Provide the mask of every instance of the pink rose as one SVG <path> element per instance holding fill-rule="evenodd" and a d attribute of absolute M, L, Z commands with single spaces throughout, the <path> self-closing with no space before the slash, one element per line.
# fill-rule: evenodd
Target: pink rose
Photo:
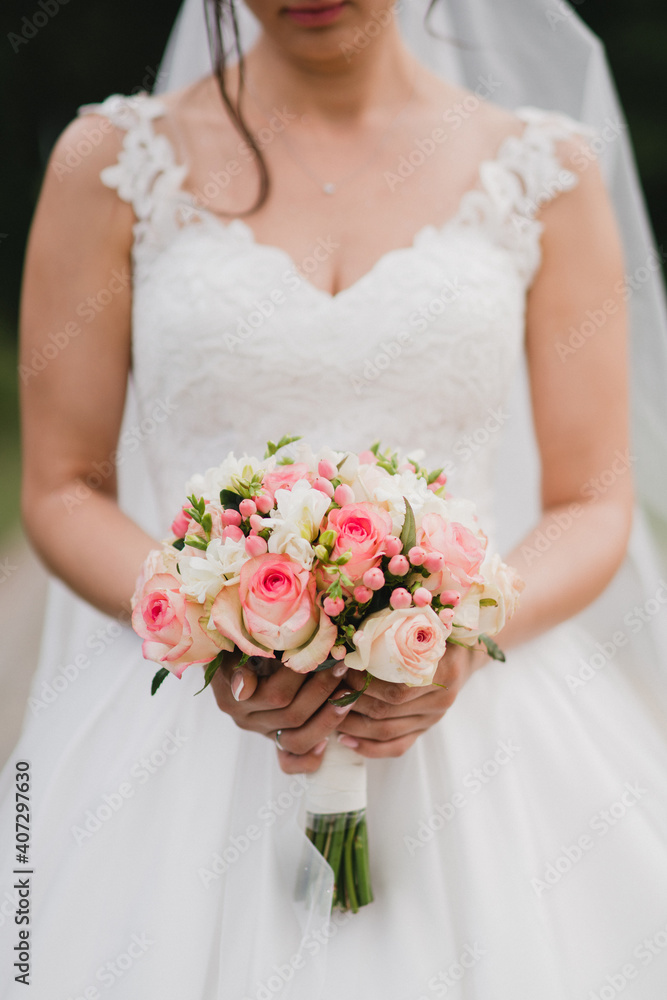
<path fill-rule="evenodd" d="M 357 648 L 345 657 L 345 663 L 349 668 L 368 671 L 375 677 L 388 681 L 416 686 L 426 686 L 432 683 L 437 667 L 446 650 L 447 639 L 451 632 L 451 625 L 444 624 L 430 606 L 393 610 L 389 608 L 370 615 L 354 635 L 354 643 Z"/>
<path fill-rule="evenodd" d="M 444 589 L 467 590 L 472 584 L 481 582 L 480 569 L 485 556 L 486 538 L 481 532 L 475 534 L 458 522 L 448 522 L 438 513 L 429 513 L 424 516 L 417 534 L 417 544 L 428 553 L 433 552 L 440 553 L 444 556 L 445 564 L 441 570 L 434 573 L 426 580 L 424 585 L 433 592 L 439 592 Z"/>
<path fill-rule="evenodd" d="M 317 605 L 315 580 L 303 566 L 285 554 L 267 553 L 246 561 L 241 570 L 239 587 L 224 587 L 214 602 L 210 615 L 217 628 L 248 655 L 273 656 L 273 650 L 289 651 L 290 655 L 283 658 L 283 663 L 297 672 L 309 672 L 325 660 L 336 639 L 337 630 L 322 608 Z"/>
<path fill-rule="evenodd" d="M 233 644 L 219 635 L 204 628 L 207 619 L 200 604 L 190 601 L 180 591 L 180 580 L 169 574 L 157 574 L 147 581 L 133 611 L 132 624 L 135 631 L 143 640 L 142 650 L 144 658 L 159 663 L 180 678 L 187 667 L 193 664 L 205 664 L 213 660 L 222 649 L 233 650 Z"/>
<path fill-rule="evenodd" d="M 370 503 L 362 502 L 350 504 L 332 511 L 328 517 L 328 527 L 337 532 L 337 538 L 332 553 L 332 560 L 350 551 L 353 556 L 344 568 L 345 573 L 354 581 L 362 580 L 364 573 L 378 565 L 384 552 L 384 542 L 392 530 L 392 520 L 389 512 Z"/>
<path fill-rule="evenodd" d="M 265 474 L 262 483 L 263 490 L 268 493 L 272 501 L 275 501 L 275 494 L 278 489 L 282 489 L 291 490 L 295 483 L 305 478 L 311 484 L 314 478 L 310 472 L 308 466 L 304 463 L 293 463 L 290 464 L 278 466 L 272 471 Z"/>

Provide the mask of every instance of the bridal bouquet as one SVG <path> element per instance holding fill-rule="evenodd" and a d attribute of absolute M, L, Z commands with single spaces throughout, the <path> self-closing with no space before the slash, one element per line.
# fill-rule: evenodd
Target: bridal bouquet
<path fill-rule="evenodd" d="M 404 461 L 376 445 L 359 455 L 323 449 L 317 454 L 301 443 L 290 457 L 283 450 L 300 439 L 284 437 L 276 444 L 269 442 L 264 460 L 228 455 L 221 465 L 191 479 L 186 489 L 188 500 L 172 523 L 172 536 L 146 558 L 133 600 L 132 626 L 143 640 L 143 657 L 161 665 L 151 685 L 153 694 L 169 672 L 180 678 L 188 667 L 203 665 L 205 688 L 220 667 L 224 651 L 273 659 L 300 674 L 329 668 L 343 660 L 349 669 L 365 672 L 366 687 L 372 677 L 415 686 L 430 686 L 448 643 L 486 649 L 493 658 L 505 659 L 493 638 L 513 613 L 522 583 L 498 555 L 490 554 L 470 501 L 446 496 L 443 470 L 427 471 L 416 457 Z M 330 864 L 335 874 L 335 905 L 354 910 L 371 901 L 366 822 L 366 771 L 363 757 L 333 741 L 328 745 L 320 770 L 310 777 L 306 804 L 307 834 Z M 332 702 L 347 705 L 364 692 L 355 691 Z"/>

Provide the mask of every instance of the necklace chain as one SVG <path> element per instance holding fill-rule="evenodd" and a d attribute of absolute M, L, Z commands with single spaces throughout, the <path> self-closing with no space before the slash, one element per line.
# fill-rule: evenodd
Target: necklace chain
<path fill-rule="evenodd" d="M 326 181 L 322 178 L 297 154 L 291 141 L 287 138 L 285 130 L 280 133 L 287 153 L 290 157 L 310 179 L 314 181 L 324 194 L 331 196 L 336 194 L 341 186 L 346 184 L 367 169 L 379 153 L 387 139 L 391 130 L 413 101 L 416 89 L 417 74 L 415 74 L 408 98 L 381 133 L 368 158 L 348 173 L 336 181 Z M 269 114 L 259 101 L 251 88 L 246 82 L 247 89 L 254 102 L 265 118 L 269 121 Z"/>

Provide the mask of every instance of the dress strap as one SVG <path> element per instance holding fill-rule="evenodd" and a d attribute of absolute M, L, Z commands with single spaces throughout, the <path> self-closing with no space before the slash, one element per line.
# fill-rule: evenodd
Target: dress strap
<path fill-rule="evenodd" d="M 160 240 L 168 236 L 178 224 L 177 204 L 188 200 L 181 186 L 187 174 L 187 166 L 177 163 L 172 144 L 166 136 L 155 131 L 153 122 L 165 114 L 166 108 L 158 99 L 143 93 L 134 96 L 112 95 L 101 103 L 86 105 L 79 109 L 79 115 L 94 113 L 103 116 L 115 127 L 124 132 L 123 144 L 116 163 L 103 169 L 99 175 L 105 186 L 115 190 L 123 201 L 131 204 L 138 221 L 135 227 L 135 246 Z"/>
<path fill-rule="evenodd" d="M 491 230 L 495 241 L 513 252 L 523 277 L 529 285 L 541 262 L 541 237 L 543 225 L 539 218 L 540 209 L 559 195 L 576 187 L 579 179 L 577 174 L 564 165 L 559 156 L 557 143 L 596 134 L 593 129 L 562 114 L 524 106 L 515 113 L 526 125 L 520 135 L 506 137 L 494 159 L 485 161 L 480 167 L 479 188 L 466 194 L 461 207 L 460 220 L 464 223 L 482 225 Z"/>

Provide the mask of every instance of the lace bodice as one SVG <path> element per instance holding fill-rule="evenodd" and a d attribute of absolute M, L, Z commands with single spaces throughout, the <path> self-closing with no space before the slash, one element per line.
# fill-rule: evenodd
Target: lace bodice
<path fill-rule="evenodd" d="M 563 116 L 528 108 L 516 112 L 525 124 L 523 134 L 505 139 L 496 157 L 481 163 L 477 187 L 464 195 L 455 216 L 442 227 L 428 225 L 418 232 L 411 247 L 387 251 L 357 283 L 333 296 L 308 282 L 308 260 L 298 268 L 284 250 L 255 242 L 252 229 L 240 219 L 227 223 L 199 206 L 181 186 L 188 167 L 178 163 L 168 138 L 154 130 L 153 121 L 166 112 L 159 100 L 143 95 L 129 98 L 115 96 L 80 111 L 101 113 L 125 133 L 119 161 L 102 172 L 102 181 L 133 206 L 136 217 L 133 253 L 133 374 L 140 414 L 153 428 L 146 438 L 149 467 L 165 529 L 183 498 L 183 486 L 191 474 L 218 463 L 228 451 L 261 453 L 266 439 L 299 432 L 313 444 L 361 450 L 377 439 L 410 453 L 421 447 L 430 466 L 446 465 L 451 490 L 476 500 L 484 517 L 490 518 L 492 465 L 506 398 L 523 346 L 526 293 L 541 262 L 539 206 L 576 183 L 577 177 L 558 161 L 557 142 L 585 129 Z"/>

